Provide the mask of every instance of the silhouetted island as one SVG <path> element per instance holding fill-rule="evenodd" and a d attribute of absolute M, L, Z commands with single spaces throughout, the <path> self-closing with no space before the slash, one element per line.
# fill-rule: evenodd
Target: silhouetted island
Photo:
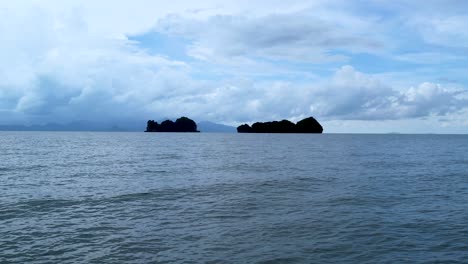
<path fill-rule="evenodd" d="M 248 124 L 244 124 L 238 127 L 237 130 L 238 133 L 323 133 L 323 128 L 317 120 L 312 117 L 303 119 L 295 124 L 287 120 L 267 122 L 257 122 L 250 126 Z"/>
<path fill-rule="evenodd" d="M 197 129 L 197 124 L 192 120 L 186 117 L 182 117 L 180 118 L 179 118 L 174 122 L 170 120 L 166 120 L 162 122 L 159 124 L 153 120 L 148 120 L 147 125 L 146 131 L 144 132 L 199 132 Z"/>

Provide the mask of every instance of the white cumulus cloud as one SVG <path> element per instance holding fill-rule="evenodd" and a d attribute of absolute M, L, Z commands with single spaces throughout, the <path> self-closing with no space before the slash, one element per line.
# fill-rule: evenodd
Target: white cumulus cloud
<path fill-rule="evenodd" d="M 187 115 L 198 120 L 208 120 L 232 124 L 262 120 L 289 118 L 295 120 L 312 115 L 324 120 L 399 120 L 442 117 L 449 122 L 466 111 L 468 97 L 463 84 L 455 86 L 428 81 L 404 81 L 413 85 L 395 87 L 393 83 L 378 77 L 385 73 L 369 74 L 353 65 L 353 54 L 379 55 L 392 52 L 396 43 L 387 43 L 388 37 L 384 31 L 388 25 L 380 26 L 381 16 L 365 16 L 345 10 L 350 4 L 346 1 L 316 1 L 305 3 L 301 1 L 227 1 L 223 2 L 207 0 L 196 3 L 184 1 L 102 1 L 23 1 L 2 3 L 0 10 L 0 124 L 23 123 L 67 122 L 78 120 L 91 120 L 154 119 Z M 466 34 L 462 26 L 466 19 L 464 15 L 430 16 L 428 30 L 420 26 L 418 16 L 413 16 L 405 26 L 417 29 L 424 41 L 439 45 L 448 45 L 458 37 L 463 40 Z M 174 35 L 184 38 L 187 58 L 175 59 L 131 38 L 139 34 L 151 34 L 156 32 L 167 38 Z M 458 61 L 458 57 L 448 52 L 431 51 L 421 52 L 410 51 L 395 57 L 400 60 L 421 61 L 444 54 L 440 61 Z M 462 47 L 464 42 L 460 41 L 451 46 Z"/>

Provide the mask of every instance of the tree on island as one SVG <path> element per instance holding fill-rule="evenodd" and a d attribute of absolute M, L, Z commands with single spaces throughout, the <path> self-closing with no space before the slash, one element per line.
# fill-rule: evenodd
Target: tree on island
<path fill-rule="evenodd" d="M 321 133 L 323 132 L 323 128 L 319 122 L 314 118 L 312 117 L 308 117 L 310 118 L 306 118 L 296 123 L 295 130 L 296 128 L 297 133 Z"/>
<path fill-rule="evenodd" d="M 237 129 L 238 133 L 323 133 L 323 128 L 317 120 L 312 117 L 303 119 L 295 124 L 287 120 L 267 122 L 257 122 L 250 126 L 247 124 L 240 125 Z"/>
<path fill-rule="evenodd" d="M 197 124 L 192 120 L 186 117 L 182 117 L 180 118 L 179 118 L 174 122 L 170 120 L 166 120 L 162 122 L 159 124 L 153 120 L 148 120 L 147 125 L 146 131 L 144 132 L 199 132 L 197 129 Z"/>
<path fill-rule="evenodd" d="M 240 133 L 253 133 L 253 131 L 252 126 L 251 128 L 248 124 L 244 124 L 242 125 L 237 128 L 237 132 Z"/>

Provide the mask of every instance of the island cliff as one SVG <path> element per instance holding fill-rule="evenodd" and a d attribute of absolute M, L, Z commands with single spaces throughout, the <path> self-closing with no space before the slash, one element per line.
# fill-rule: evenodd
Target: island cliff
<path fill-rule="evenodd" d="M 317 120 L 312 117 L 303 119 L 295 124 L 287 120 L 267 122 L 257 122 L 250 126 L 248 124 L 244 124 L 238 127 L 237 130 L 238 133 L 323 133 L 323 128 Z"/>
<path fill-rule="evenodd" d="M 199 132 L 197 129 L 197 124 L 192 120 L 186 117 L 182 117 L 180 118 L 179 118 L 174 122 L 170 120 L 166 120 L 162 122 L 159 124 L 153 120 L 148 120 L 147 125 L 146 131 L 144 132 Z"/>

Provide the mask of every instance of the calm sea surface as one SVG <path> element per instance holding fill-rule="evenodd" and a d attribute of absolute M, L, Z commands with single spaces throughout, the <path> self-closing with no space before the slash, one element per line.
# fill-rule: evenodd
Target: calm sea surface
<path fill-rule="evenodd" d="M 468 136 L 454 135 L 340 135 L 222 134 L 136 133 L 0 132 L 0 263 L 468 263 Z"/>

